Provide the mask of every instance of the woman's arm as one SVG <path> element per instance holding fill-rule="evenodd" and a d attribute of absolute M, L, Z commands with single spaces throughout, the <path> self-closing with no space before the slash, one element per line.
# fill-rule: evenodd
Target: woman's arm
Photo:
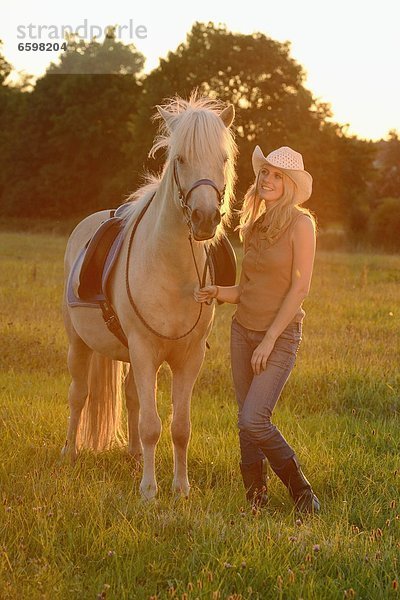
<path fill-rule="evenodd" d="M 315 254 L 315 230 L 314 225 L 310 218 L 306 217 L 300 217 L 295 225 L 293 233 L 293 255 L 292 278 L 291 287 L 282 304 L 273 322 L 267 331 L 263 340 L 253 353 L 252 361 L 253 371 L 258 374 L 265 369 L 268 357 L 272 350 L 276 340 L 293 319 L 297 312 L 302 302 L 309 293 Z"/>
<path fill-rule="evenodd" d="M 197 302 L 205 302 L 215 298 L 221 301 L 233 304 L 237 304 L 239 301 L 241 290 L 241 285 L 229 286 L 224 286 L 210 285 L 202 288 L 201 289 L 197 288 L 194 291 L 194 297 Z"/>

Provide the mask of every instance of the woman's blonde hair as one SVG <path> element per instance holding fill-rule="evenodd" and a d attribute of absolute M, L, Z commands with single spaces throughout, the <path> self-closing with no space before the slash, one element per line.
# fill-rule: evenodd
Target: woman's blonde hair
<path fill-rule="evenodd" d="M 266 209 L 265 229 L 263 228 L 264 235 L 270 244 L 274 243 L 284 230 L 289 226 L 294 214 L 293 209 L 309 215 L 315 226 L 315 219 L 308 209 L 299 206 L 296 201 L 296 184 L 289 176 L 282 172 L 283 188 L 283 193 L 278 203 L 274 204 L 271 208 Z M 258 185 L 258 175 L 255 180 L 246 193 L 240 215 L 240 221 L 237 227 L 241 241 L 246 245 L 253 228 L 254 224 L 264 211 L 264 205 L 257 191 Z"/>

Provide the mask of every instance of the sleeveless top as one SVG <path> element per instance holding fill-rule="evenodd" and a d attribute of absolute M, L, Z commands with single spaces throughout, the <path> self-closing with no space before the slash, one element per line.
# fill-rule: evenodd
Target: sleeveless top
<path fill-rule="evenodd" d="M 291 286 L 292 276 L 293 250 L 291 236 L 295 224 L 299 218 L 309 218 L 306 214 L 294 209 L 293 217 L 290 223 L 275 242 L 271 245 L 265 238 L 265 234 L 263 230 L 263 215 L 255 222 L 249 237 L 245 244 L 245 251 L 239 285 L 243 288 L 234 318 L 243 326 L 248 329 L 258 331 L 266 331 L 274 320 Z M 302 322 L 305 314 L 301 305 L 291 322 Z"/>

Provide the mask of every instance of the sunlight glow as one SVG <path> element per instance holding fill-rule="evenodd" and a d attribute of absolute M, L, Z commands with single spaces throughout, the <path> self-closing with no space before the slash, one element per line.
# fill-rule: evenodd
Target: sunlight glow
<path fill-rule="evenodd" d="M 18 52 L 17 26 L 30 24 L 81 25 L 86 18 L 90 24 L 102 27 L 113 24 L 128 27 L 131 20 L 133 28 L 144 26 L 147 30 L 147 37 L 129 39 L 147 57 L 146 72 L 157 66 L 159 57 L 164 57 L 186 39 L 187 33 L 195 21 L 225 23 L 231 31 L 246 33 L 260 31 L 278 41 L 291 41 L 291 56 L 303 66 L 307 74 L 306 85 L 318 99 L 331 105 L 335 120 L 342 124 L 349 124 L 348 133 L 371 139 L 385 138 L 390 129 L 400 129 L 400 88 L 397 77 L 400 42 L 398 27 L 400 20 L 400 6 L 396 0 L 382 0 L 378 6 L 357 0 L 352 1 L 338 0 L 334 5 L 322 4 L 316 0 L 306 0 L 300 3 L 295 0 L 286 0 L 284 12 L 280 5 L 257 0 L 251 4 L 251 10 L 239 4 L 237 8 L 231 2 L 204 0 L 197 5 L 186 3 L 174 9 L 174 3 L 162 3 L 158 0 L 150 4 L 133 5 L 124 1 L 115 1 L 112 6 L 102 5 L 90 0 L 83 5 L 79 0 L 71 0 L 67 5 L 51 4 L 48 0 L 33 4 L 26 0 L 19 0 L 18 4 L 5 0 L 4 15 L 0 36 L 4 43 L 3 52 L 15 68 L 37 76 L 43 73 L 50 61 L 56 59 L 56 52 Z"/>

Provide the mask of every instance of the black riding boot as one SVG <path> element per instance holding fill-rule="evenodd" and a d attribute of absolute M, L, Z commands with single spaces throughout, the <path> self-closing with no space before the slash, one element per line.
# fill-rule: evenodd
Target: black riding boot
<path fill-rule="evenodd" d="M 262 508 L 268 503 L 267 492 L 266 461 L 261 460 L 254 463 L 247 465 L 240 464 L 240 468 L 245 489 L 246 489 L 246 498 L 251 503 L 253 508 Z"/>
<path fill-rule="evenodd" d="M 300 465 L 296 456 L 292 456 L 284 465 L 282 469 L 274 469 L 274 471 L 288 489 L 291 496 L 294 501 L 296 509 L 300 512 L 305 513 L 318 513 L 320 509 L 320 504 L 316 495 L 315 495 L 309 482 L 304 475 L 301 469 Z"/>

